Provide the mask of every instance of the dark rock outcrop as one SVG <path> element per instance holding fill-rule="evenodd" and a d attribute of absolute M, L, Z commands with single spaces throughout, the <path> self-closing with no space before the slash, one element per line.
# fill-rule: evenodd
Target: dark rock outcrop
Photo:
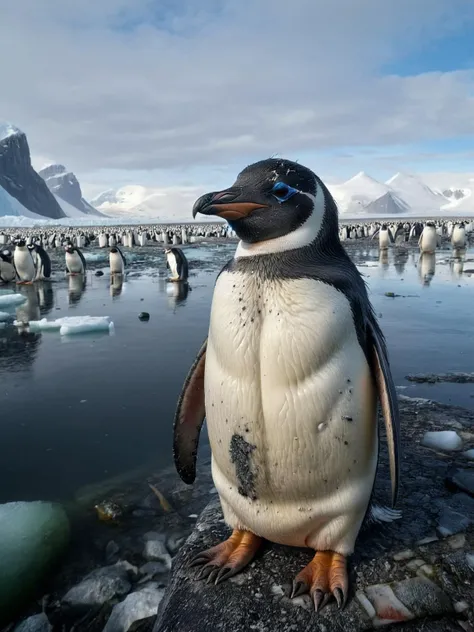
<path fill-rule="evenodd" d="M 65 166 L 58 164 L 52 164 L 45 167 L 38 172 L 40 176 L 44 179 L 50 191 L 86 215 L 91 215 L 103 217 L 103 215 L 83 198 L 80 185 L 74 173 L 67 171 Z"/>
<path fill-rule="evenodd" d="M 468 629 L 474 622 L 474 528 L 474 500 L 465 494 L 453 493 L 445 484 L 446 471 L 453 465 L 466 464 L 466 459 L 460 454 L 435 453 L 420 444 L 426 430 L 457 429 L 463 437 L 466 449 L 474 440 L 474 414 L 463 409 L 445 406 L 426 400 L 400 396 L 403 429 L 404 459 L 400 508 L 404 517 L 391 523 L 366 526 L 360 534 L 350 565 L 351 594 L 346 608 L 340 612 L 332 602 L 316 615 L 308 595 L 291 600 L 288 596 L 292 579 L 311 560 L 312 552 L 306 549 L 293 549 L 268 543 L 252 564 L 238 575 L 216 586 L 195 578 L 200 569 L 189 568 L 189 562 L 196 553 L 216 544 L 229 536 L 218 500 L 212 501 L 201 515 L 194 531 L 174 560 L 170 582 L 160 606 L 154 632 L 214 632 L 218 630 L 273 632 L 316 630 L 328 632 L 357 632 L 397 623 L 396 629 L 406 631 L 425 630 L 440 632 Z M 376 491 L 379 501 L 387 497 L 389 487 L 387 454 L 383 448 Z M 455 511 L 460 528 L 453 532 L 442 527 L 443 514 Z"/>
<path fill-rule="evenodd" d="M 67 216 L 66 215 L 44 181 L 32 167 L 29 147 L 26 135 L 18 129 L 14 132 L 0 138 L 0 185 L 11 196 L 17 200 L 29 211 L 48 219 L 59 219 Z"/>

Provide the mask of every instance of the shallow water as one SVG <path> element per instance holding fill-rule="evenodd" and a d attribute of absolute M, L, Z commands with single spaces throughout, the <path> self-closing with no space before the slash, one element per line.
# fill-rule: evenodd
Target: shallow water
<path fill-rule="evenodd" d="M 186 249 L 191 271 L 189 293 L 165 281 L 165 265 L 160 249 L 142 248 L 126 254 L 131 262 L 125 283 L 111 285 L 104 250 L 87 252 L 89 270 L 85 288 L 77 277 L 64 278 L 62 256 L 53 259 L 54 281 L 20 289 L 27 297 L 27 303 L 10 311 L 19 319 L 54 318 L 76 315 L 110 316 L 116 327 L 113 335 L 101 333 L 65 337 L 56 332 L 29 334 L 10 324 L 0 329 L 0 501 L 43 498 L 72 498 L 78 488 L 150 463 L 158 469 L 171 464 L 172 417 L 184 377 L 207 332 L 211 297 L 216 274 L 233 252 L 235 244 L 211 244 Z M 420 264 L 416 251 L 391 250 L 386 259 L 375 249 L 347 246 L 369 286 L 370 295 L 388 343 L 395 381 L 405 395 L 425 397 L 474 409 L 474 384 L 414 385 L 403 379 L 407 373 L 428 372 L 471 371 L 474 348 L 474 249 L 466 253 L 464 262 L 452 261 L 450 250 L 439 251 L 434 258 L 424 258 Z M 150 321 L 141 323 L 137 315 L 144 310 L 150 313 Z M 94 276 L 97 269 L 103 270 L 103 277 Z M 397 297 L 385 297 L 385 292 L 396 293 Z"/>

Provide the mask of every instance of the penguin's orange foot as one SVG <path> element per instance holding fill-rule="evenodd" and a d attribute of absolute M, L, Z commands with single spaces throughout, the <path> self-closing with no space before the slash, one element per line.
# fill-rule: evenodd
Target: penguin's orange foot
<path fill-rule="evenodd" d="M 207 579 L 207 583 L 213 582 L 217 584 L 235 575 L 251 562 L 262 543 L 262 539 L 251 532 L 239 530 L 234 530 L 230 538 L 214 547 L 200 553 L 191 561 L 190 566 L 203 566 L 196 579 Z"/>
<path fill-rule="evenodd" d="M 296 597 L 309 592 L 314 604 L 316 612 L 324 607 L 333 595 L 339 608 L 343 608 L 347 600 L 348 588 L 348 579 L 346 558 L 342 555 L 331 551 L 325 551 L 323 552 L 317 552 L 312 561 L 298 574 L 293 583 L 291 598 Z"/>

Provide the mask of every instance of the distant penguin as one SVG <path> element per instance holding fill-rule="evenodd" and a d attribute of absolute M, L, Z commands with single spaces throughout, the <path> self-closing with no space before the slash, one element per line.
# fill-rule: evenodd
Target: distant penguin
<path fill-rule="evenodd" d="M 165 252 L 167 260 L 167 266 L 171 273 L 169 280 L 175 282 L 186 282 L 188 278 L 188 262 L 183 252 L 180 248 L 167 248 Z"/>
<path fill-rule="evenodd" d="M 421 253 L 434 253 L 436 249 L 438 237 L 435 226 L 433 222 L 427 222 L 423 229 L 418 243 L 420 248 Z"/>
<path fill-rule="evenodd" d="M 452 231 L 451 240 L 451 244 L 454 249 L 462 249 L 466 247 L 466 232 L 464 223 L 455 224 Z"/>
<path fill-rule="evenodd" d="M 15 241 L 15 249 L 13 257 L 13 261 L 17 276 L 17 283 L 22 284 L 27 283 L 31 283 L 34 281 L 36 274 L 36 269 L 34 260 L 30 251 L 26 245 L 26 241 L 21 238 Z"/>
<path fill-rule="evenodd" d="M 36 243 L 33 243 L 27 247 L 29 248 L 31 254 L 35 265 L 36 273 L 35 280 L 43 280 L 51 278 L 51 261 L 49 256 L 42 246 Z"/>
<path fill-rule="evenodd" d="M 108 242 L 108 238 L 106 234 L 102 233 L 100 235 L 99 233 L 98 242 L 99 248 L 104 248 L 107 246 Z"/>
<path fill-rule="evenodd" d="M 379 248 L 382 250 L 388 249 L 391 242 L 393 242 L 393 238 L 390 230 L 387 224 L 382 224 L 379 233 Z"/>
<path fill-rule="evenodd" d="M 15 269 L 13 263 L 13 255 L 9 249 L 5 249 L 0 252 L 0 283 L 8 283 L 14 281 L 16 277 Z"/>
<path fill-rule="evenodd" d="M 86 262 L 82 253 L 80 249 L 70 243 L 68 243 L 65 248 L 65 253 L 66 267 L 67 273 L 72 275 L 79 274 L 84 274 L 86 270 Z"/>
<path fill-rule="evenodd" d="M 111 249 L 109 254 L 110 270 L 110 274 L 123 274 L 126 266 L 126 260 L 120 249 L 116 246 Z"/>

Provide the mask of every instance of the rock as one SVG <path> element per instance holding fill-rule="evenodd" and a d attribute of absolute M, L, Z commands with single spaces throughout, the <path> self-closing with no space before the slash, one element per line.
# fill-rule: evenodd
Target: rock
<path fill-rule="evenodd" d="M 14 628 L 13 632 L 52 632 L 52 627 L 49 622 L 47 615 L 44 613 L 31 616 L 22 622 Z"/>
<path fill-rule="evenodd" d="M 474 523 L 474 499 L 463 493 L 453 494 L 448 503 L 441 504 L 441 512 L 438 518 L 438 525 L 437 530 L 439 534 L 445 537 L 453 535 L 465 531 L 470 525 Z"/>
<path fill-rule="evenodd" d="M 150 318 L 150 314 L 147 312 L 141 312 L 138 317 L 140 321 L 148 321 Z"/>
<path fill-rule="evenodd" d="M 107 562 L 110 563 L 116 561 L 117 556 L 120 550 L 120 549 L 116 542 L 112 540 L 107 543 L 105 551 L 105 557 Z"/>
<path fill-rule="evenodd" d="M 135 622 L 155 616 L 159 605 L 164 595 L 164 590 L 152 585 L 148 586 L 127 596 L 122 602 L 114 606 L 110 617 L 103 631 L 104 632 L 128 632 Z"/>
<path fill-rule="evenodd" d="M 63 604 L 71 608 L 78 609 L 86 609 L 101 606 L 117 596 L 122 596 L 126 594 L 130 591 L 131 587 L 126 569 L 118 565 L 114 565 L 97 569 L 88 575 L 77 585 L 70 589 L 62 599 Z"/>
<path fill-rule="evenodd" d="M 168 573 L 170 569 L 169 565 L 163 561 L 151 561 L 146 563 L 139 568 L 139 573 L 144 576 L 151 577 L 162 574 Z"/>
<path fill-rule="evenodd" d="M 466 492 L 472 496 L 474 496 L 474 469 L 457 469 L 451 474 L 447 478 L 447 482 L 453 486 L 464 492 Z"/>
<path fill-rule="evenodd" d="M 177 533 L 175 534 L 171 534 L 167 540 L 166 544 L 167 548 L 171 555 L 175 555 L 184 543 L 188 537 L 189 533 L 183 534 L 185 533 Z"/>
<path fill-rule="evenodd" d="M 67 546 L 70 534 L 69 521 L 65 512 L 61 506 L 53 503 L 37 501 L 38 502 L 14 502 L 0 505 L 0 625 L 14 617 L 25 603 L 42 589 L 43 581 Z"/>
<path fill-rule="evenodd" d="M 152 561 L 157 561 L 163 563 L 169 570 L 171 567 L 171 557 L 166 548 L 163 536 L 157 533 L 150 532 L 144 535 L 145 540 L 144 555 L 145 559 Z"/>
<path fill-rule="evenodd" d="M 474 460 L 474 449 L 471 449 L 464 452 L 463 451 L 463 456 L 470 460 Z"/>
<path fill-rule="evenodd" d="M 98 270 L 95 272 L 95 276 L 100 277 L 104 275 L 104 272 L 102 270 Z"/>
<path fill-rule="evenodd" d="M 454 431 L 433 431 L 431 432 L 426 432 L 422 440 L 422 444 L 423 446 L 438 450 L 449 451 L 458 450 L 462 448 L 462 438 Z"/>
<path fill-rule="evenodd" d="M 435 383 L 439 382 L 460 383 L 474 383 L 474 373 L 452 372 L 454 373 L 434 374 L 415 374 L 407 375 L 405 379 L 418 383 Z"/>
<path fill-rule="evenodd" d="M 417 555 L 412 550 L 408 549 L 409 550 L 402 551 L 394 555 L 393 558 L 395 561 L 399 561 L 408 560 L 413 558 Z"/>
<path fill-rule="evenodd" d="M 341 612 L 334 604 L 326 606 L 315 618 L 314 609 L 307 595 L 291 600 L 287 596 L 291 580 L 311 558 L 311 552 L 268 544 L 263 555 L 237 576 L 216 586 L 195 580 L 196 570 L 188 567 L 189 561 L 195 553 L 222 540 L 228 533 L 222 522 L 222 514 L 218 502 L 212 501 L 201 515 L 195 529 L 175 559 L 169 585 L 160 606 L 154 632 L 196 632 L 196 621 L 200 621 L 199 632 L 212 632 L 219 630 L 271 632 L 281 631 L 317 630 L 329 632 L 359 632 L 391 623 L 408 622 L 418 618 L 449 615 L 453 610 L 451 599 L 437 584 L 425 577 L 415 577 L 401 581 L 367 584 L 366 580 L 373 577 L 374 560 L 369 560 L 365 567 L 358 565 L 356 597 L 351 599 Z M 444 622 L 432 630 L 451 630 Z M 419 567 L 427 566 L 425 560 L 419 560 Z M 276 581 L 285 582 L 279 586 Z"/>

